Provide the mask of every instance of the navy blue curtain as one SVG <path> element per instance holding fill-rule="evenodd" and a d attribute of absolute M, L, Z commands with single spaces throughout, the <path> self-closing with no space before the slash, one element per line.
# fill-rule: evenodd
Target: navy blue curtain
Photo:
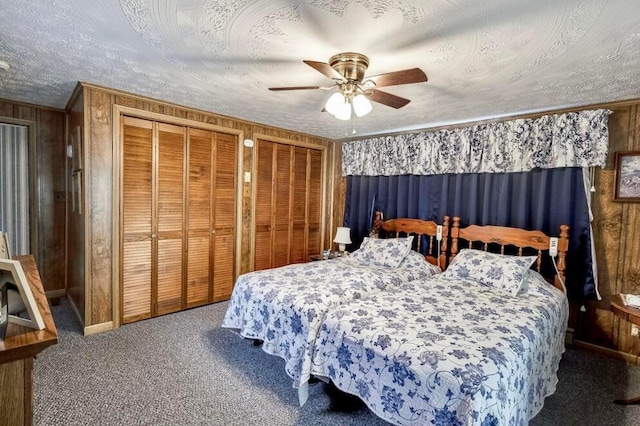
<path fill-rule="evenodd" d="M 456 174 L 421 176 L 414 175 L 392 176 L 348 176 L 346 198 L 344 225 L 350 227 L 353 241 L 351 249 L 357 248 L 371 227 L 373 212 L 379 210 L 383 212 L 385 219 L 404 217 L 431 220 L 441 222 L 444 215 L 460 217 L 462 227 L 470 224 L 507 226 L 540 230 L 550 235 L 557 235 L 561 224 L 570 225 L 570 248 L 567 258 L 566 285 L 570 298 L 581 300 L 595 295 L 590 248 L 589 215 L 587 201 L 584 193 L 582 169 L 578 168 L 556 168 L 517 173 Z"/>

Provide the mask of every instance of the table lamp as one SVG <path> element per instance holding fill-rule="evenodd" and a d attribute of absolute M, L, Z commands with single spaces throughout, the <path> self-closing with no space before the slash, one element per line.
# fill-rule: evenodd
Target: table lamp
<path fill-rule="evenodd" d="M 338 227 L 335 238 L 334 237 L 334 242 L 338 244 L 339 252 L 344 253 L 346 249 L 346 244 L 351 244 L 350 232 L 350 228 L 346 227 Z"/>

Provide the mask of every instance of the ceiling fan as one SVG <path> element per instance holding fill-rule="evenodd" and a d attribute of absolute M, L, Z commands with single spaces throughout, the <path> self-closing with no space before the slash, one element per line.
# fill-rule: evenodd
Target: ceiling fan
<path fill-rule="evenodd" d="M 351 52 L 345 52 L 332 56 L 328 63 L 306 60 L 302 61 L 334 81 L 333 85 L 325 87 L 319 86 L 273 87 L 268 89 L 274 91 L 299 90 L 330 90 L 337 86 L 338 91 L 329 98 L 324 109 L 340 120 L 350 120 L 352 110 L 359 117 L 366 115 L 371 111 L 372 107 L 369 101 L 374 101 L 398 109 L 408 104 L 411 100 L 376 89 L 381 87 L 422 82 L 427 82 L 427 75 L 420 68 L 414 68 L 365 77 L 365 73 L 369 63 L 369 58 L 362 54 Z"/>

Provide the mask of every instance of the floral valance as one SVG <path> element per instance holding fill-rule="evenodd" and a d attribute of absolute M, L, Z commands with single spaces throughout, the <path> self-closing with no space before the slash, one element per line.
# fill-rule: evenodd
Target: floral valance
<path fill-rule="evenodd" d="M 608 129 L 607 125 L 609 110 L 590 110 L 580 112 L 542 116 L 536 119 L 523 119 L 478 125 L 466 128 L 381 137 L 347 142 L 342 146 L 343 175 L 389 176 L 394 175 L 430 175 L 439 174 L 519 172 L 539 168 L 580 167 L 605 166 L 608 148 Z"/>

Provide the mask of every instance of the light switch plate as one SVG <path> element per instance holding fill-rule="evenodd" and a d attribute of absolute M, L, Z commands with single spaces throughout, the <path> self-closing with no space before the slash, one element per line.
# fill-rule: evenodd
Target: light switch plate
<path fill-rule="evenodd" d="M 251 181 L 251 172 L 244 172 L 244 182 L 246 183 L 250 183 Z"/>

